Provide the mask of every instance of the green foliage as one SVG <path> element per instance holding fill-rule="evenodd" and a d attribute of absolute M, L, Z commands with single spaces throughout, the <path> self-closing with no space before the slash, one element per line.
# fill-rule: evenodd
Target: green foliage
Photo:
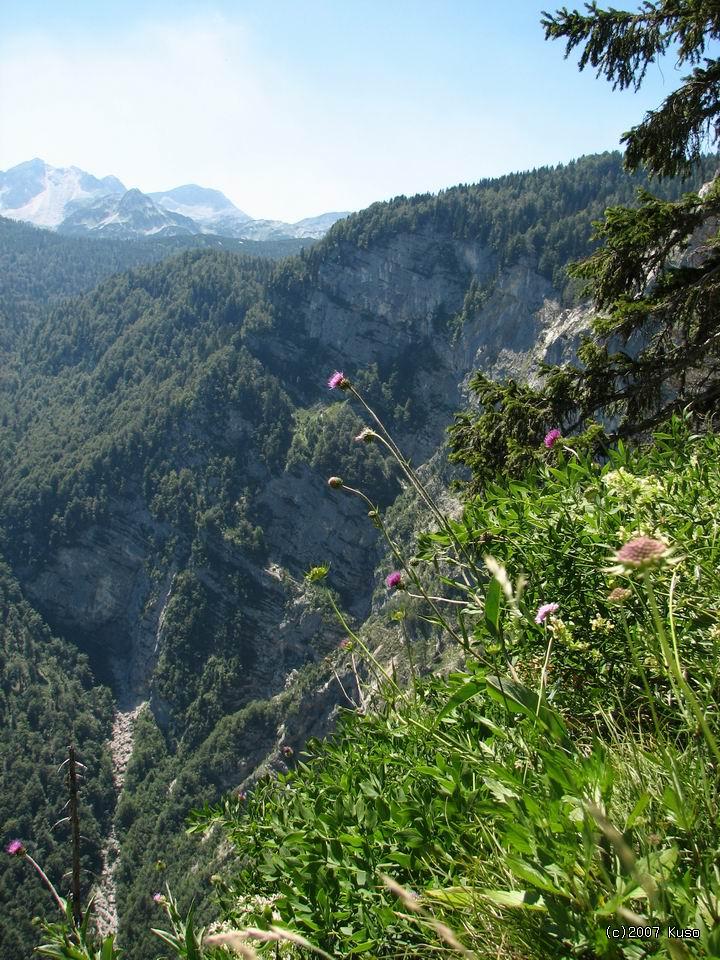
<path fill-rule="evenodd" d="M 585 282 L 584 293 L 591 296 L 599 313 L 578 354 L 579 365 L 545 368 L 546 386 L 518 401 L 519 388 L 511 383 L 491 398 L 482 418 L 464 419 L 455 433 L 457 456 L 480 466 L 486 459 L 514 473 L 536 458 L 529 448 L 536 444 L 541 411 L 552 414 L 554 425 L 585 436 L 577 442 L 591 449 L 600 437 L 599 420 L 616 437 L 643 436 L 674 413 L 690 409 L 699 422 L 714 415 L 720 390 L 720 350 L 717 325 L 720 304 L 718 219 L 720 200 L 717 182 L 697 193 L 667 194 L 664 181 L 653 183 L 654 195 L 647 190 L 648 179 L 639 185 L 637 205 L 611 203 L 594 225 L 595 251 L 568 270 L 572 279 Z M 564 9 L 543 18 L 547 38 L 566 38 L 566 54 L 581 47 L 580 70 L 590 64 L 617 87 L 641 86 L 648 64 L 677 45 L 679 63 L 699 64 L 706 48 L 720 37 L 720 22 L 714 2 L 642 2 L 638 11 L 601 10 L 595 2 L 586 5 L 585 14 Z M 716 135 L 720 106 L 719 90 L 720 61 L 706 58 L 667 100 L 625 136 L 627 169 L 635 173 L 644 168 L 649 178 L 693 174 L 709 181 L 715 176 L 716 159 L 709 163 L 702 151 Z M 516 422 L 496 416 L 492 403 L 516 414 Z M 489 472 L 482 468 L 474 483 L 483 483 Z M 507 429 L 507 440 L 497 437 Z"/>
<path fill-rule="evenodd" d="M 186 571 L 176 578 L 172 597 L 167 607 L 163 629 L 164 641 L 156 671 L 156 692 L 163 701 L 172 705 L 172 722 L 170 728 L 174 736 L 183 736 L 187 745 L 196 744 L 204 739 L 222 717 L 235 712 L 242 703 L 250 698 L 247 679 L 257 658 L 249 622 L 241 610 L 247 598 L 247 588 L 238 580 L 230 602 L 206 584 L 194 572 Z"/>
<path fill-rule="evenodd" d="M 74 921 L 71 903 L 65 902 L 65 918 L 62 922 L 42 923 L 46 941 L 35 948 L 38 955 L 59 960 L 120 960 L 122 953 L 115 945 L 115 938 L 112 933 L 102 938 L 93 937 L 91 925 L 93 903 L 89 904 L 79 925 Z"/>
<path fill-rule="evenodd" d="M 0 217 L 0 275 L 2 279 L 0 290 L 0 350 L 10 349 L 20 334 L 42 315 L 46 306 L 58 300 L 91 290 L 107 277 L 149 263 L 160 261 L 194 247 L 214 247 L 247 255 L 274 259 L 291 255 L 311 244 L 307 241 L 241 241 L 202 235 L 194 237 L 162 238 L 132 241 L 67 237 L 20 222 Z"/>
<path fill-rule="evenodd" d="M 542 390 L 510 380 L 504 383 L 494 381 L 479 372 L 470 380 L 469 386 L 479 401 L 480 409 L 473 408 L 457 413 L 449 432 L 451 450 L 450 461 L 462 464 L 470 469 L 471 477 L 467 483 L 468 493 L 478 493 L 486 484 L 502 474 L 515 477 L 521 476 L 529 469 L 542 463 L 549 455 L 542 442 L 549 429 L 563 425 L 566 410 L 567 378 L 559 371 L 555 376 L 552 385 L 548 384 Z"/>
<path fill-rule="evenodd" d="M 67 746 L 72 741 L 88 767 L 81 791 L 83 895 L 88 895 L 93 875 L 99 871 L 101 846 L 107 833 L 114 800 L 109 757 L 105 745 L 110 733 L 112 702 L 108 689 L 96 685 L 86 658 L 71 644 L 54 638 L 41 618 L 26 602 L 4 563 L 0 568 L 0 725 L 4 733 L 0 742 L 0 767 L 3 771 L 0 810 L 4 841 L 19 837 L 40 861 L 53 881 L 63 890 L 70 850 L 68 825 L 60 824 L 53 830 L 52 825 L 63 817 L 68 797 L 65 779 L 57 769 L 67 756 Z M 28 867 L 19 857 L 0 858 L 0 909 L 4 920 L 0 927 L 0 954 L 4 960 L 26 960 L 29 945 L 38 939 L 30 921 L 36 915 L 48 918 L 55 907 L 46 889 L 28 875 Z"/>
<path fill-rule="evenodd" d="M 593 0 L 584 14 L 564 8 L 554 15 L 544 14 L 542 22 L 548 39 L 566 38 L 566 58 L 575 48 L 585 45 L 579 60 L 580 71 L 589 64 L 619 89 L 640 89 L 650 63 L 672 50 L 679 66 L 700 64 L 707 47 L 720 38 L 720 17 L 715 3 L 710 0 L 663 0 L 641 3 L 636 11 L 604 10 Z M 631 171 L 643 166 L 662 176 L 686 174 L 700 161 L 703 149 L 710 135 L 715 133 L 714 119 L 720 111 L 720 60 L 705 58 L 705 67 L 696 67 L 690 76 L 684 78 L 679 89 L 670 93 L 658 110 L 649 112 L 641 123 L 622 137 L 627 146 L 626 161 Z"/>
<path fill-rule="evenodd" d="M 712 737 L 717 737 L 717 659 L 720 649 L 718 550 L 720 442 L 716 436 L 694 437 L 676 420 L 645 451 L 631 452 L 621 445 L 602 468 L 579 458 L 563 458 L 517 482 L 495 484 L 468 504 L 462 520 L 424 539 L 418 561 L 432 566 L 456 547 L 463 558 L 483 542 L 495 578 L 483 586 L 484 604 L 470 599 L 459 615 L 478 658 L 446 679 L 434 678 L 403 693 L 386 686 L 384 706 L 368 715 L 346 714 L 332 741 L 312 744 L 292 774 L 260 783 L 249 799 L 232 796 L 194 816 L 192 831 L 220 826 L 239 854 L 215 887 L 225 924 L 233 930 L 284 923 L 333 956 L 415 957 L 431 952 L 434 936 L 457 936 L 475 956 L 622 958 L 716 956 L 720 947 L 719 886 L 716 877 L 718 772 Z M 610 572 L 611 553 L 640 531 L 670 543 L 676 563 L 648 574 Z M 667 936 L 669 926 L 699 931 L 681 950 Z M 403 911 L 381 877 L 388 874 L 405 890 Z M 534 611 L 549 600 L 560 607 L 538 625 Z M 620 582 L 628 589 L 622 605 L 610 603 L 608 592 Z M 699 728 L 689 704 L 693 698 L 703 707 L 706 727 Z M 651 929 L 633 942 L 630 925 Z M 616 940 L 606 929 L 626 929 Z"/>
<path fill-rule="evenodd" d="M 392 501 L 398 489 L 391 463 L 375 446 L 357 442 L 353 439 L 365 425 L 349 405 L 342 403 L 298 413 L 294 432 L 287 458 L 287 469 L 292 472 L 307 463 L 319 476 L 340 475 L 349 483 L 364 489 L 371 489 L 380 503 L 386 504 Z"/>

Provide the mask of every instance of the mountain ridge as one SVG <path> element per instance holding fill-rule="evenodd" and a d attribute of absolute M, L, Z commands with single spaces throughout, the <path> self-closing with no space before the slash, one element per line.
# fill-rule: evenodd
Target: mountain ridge
<path fill-rule="evenodd" d="M 127 189 L 117 177 L 110 175 L 100 179 L 76 167 L 54 167 L 37 157 L 0 172 L 0 215 L 76 236 L 110 236 L 131 239 L 156 235 L 177 236 L 206 233 L 239 239 L 259 240 L 276 239 L 319 239 L 334 222 L 348 213 L 325 213 L 290 224 L 274 220 L 254 219 L 239 209 L 219 191 L 192 184 L 146 194 L 136 188 Z"/>

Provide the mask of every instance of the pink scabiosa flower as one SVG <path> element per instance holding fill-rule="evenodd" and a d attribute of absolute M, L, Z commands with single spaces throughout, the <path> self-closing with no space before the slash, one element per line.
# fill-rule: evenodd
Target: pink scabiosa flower
<path fill-rule="evenodd" d="M 333 489 L 339 489 L 343 487 L 343 482 L 342 478 L 336 476 L 332 476 L 327 480 L 328 485 Z"/>
<path fill-rule="evenodd" d="M 336 371 L 328 378 L 327 385 L 329 389 L 348 389 L 350 382 L 342 371 Z"/>
<path fill-rule="evenodd" d="M 540 605 L 537 611 L 535 619 L 535 623 L 539 625 L 545 623 L 548 617 L 556 613 L 559 608 L 559 604 L 555 602 Z"/>
<path fill-rule="evenodd" d="M 552 449 L 555 444 L 562 436 L 561 431 L 557 428 L 553 428 L 548 432 L 544 438 L 544 444 L 547 449 Z"/>
<path fill-rule="evenodd" d="M 159 892 L 155 892 L 152 897 L 153 901 L 158 904 L 162 904 L 165 902 L 165 898 L 163 894 Z"/>
<path fill-rule="evenodd" d="M 622 604 L 631 596 L 631 592 L 629 589 L 621 587 L 615 587 L 609 594 L 607 598 L 609 603 L 618 604 Z"/>
<path fill-rule="evenodd" d="M 627 542 L 614 555 L 619 565 L 612 572 L 630 572 L 663 565 L 668 560 L 670 553 L 668 546 L 660 540 L 647 536 L 641 536 Z"/>
<path fill-rule="evenodd" d="M 386 577 L 385 582 L 387 589 L 400 589 L 402 586 L 402 573 L 399 571 L 393 571 Z"/>
<path fill-rule="evenodd" d="M 11 856 L 21 856 L 25 854 L 25 847 L 21 840 L 17 839 L 12 839 L 5 847 L 5 852 Z"/>

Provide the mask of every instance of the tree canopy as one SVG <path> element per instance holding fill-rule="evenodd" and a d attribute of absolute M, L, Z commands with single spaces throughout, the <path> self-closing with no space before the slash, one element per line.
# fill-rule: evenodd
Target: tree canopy
<path fill-rule="evenodd" d="M 547 39 L 566 39 L 566 56 L 580 49 L 579 67 L 592 66 L 616 88 L 640 87 L 650 63 L 661 55 L 675 51 L 678 64 L 694 68 L 660 106 L 624 135 L 626 169 L 655 177 L 652 193 L 645 185 L 638 190 L 638 207 L 610 206 L 593 226 L 597 248 L 585 259 L 570 265 L 569 275 L 582 282 L 597 311 L 574 366 L 544 368 L 544 386 L 539 390 L 519 390 L 515 383 L 491 391 L 484 377 L 474 381 L 482 406 L 480 414 L 462 414 L 452 431 L 455 457 L 488 474 L 482 464 L 519 471 L 536 457 L 544 433 L 552 427 L 580 437 L 580 444 L 606 443 L 608 436 L 639 437 L 677 411 L 686 410 L 696 421 L 714 415 L 720 393 L 720 247 L 720 181 L 714 178 L 697 191 L 674 198 L 662 197 L 662 178 L 689 173 L 707 164 L 706 151 L 717 142 L 720 122 L 720 61 L 704 56 L 711 43 L 720 37 L 720 10 L 716 3 L 684 0 L 643 3 L 638 11 L 604 10 L 595 2 L 586 4 L 585 13 L 564 9 L 542 17 Z M 511 442 L 498 446 L 498 432 L 509 434 Z"/>

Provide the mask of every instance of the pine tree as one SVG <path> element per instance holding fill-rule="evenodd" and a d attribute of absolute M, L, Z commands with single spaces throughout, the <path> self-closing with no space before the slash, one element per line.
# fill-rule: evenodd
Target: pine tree
<path fill-rule="evenodd" d="M 477 466 L 492 462 L 517 472 L 534 459 L 544 431 L 555 425 L 578 435 L 578 443 L 597 444 L 598 438 L 638 437 L 682 409 L 700 420 L 717 412 L 720 381 L 720 177 L 699 191 L 670 202 L 640 190 L 637 208 L 613 207 L 594 226 L 598 249 L 587 259 L 571 266 L 570 276 L 582 280 L 597 309 L 590 335 L 583 340 L 576 367 L 544 367 L 544 388 L 536 392 L 510 383 L 499 391 L 489 391 L 484 377 L 475 378 L 477 393 L 487 401 L 480 415 L 463 414 L 451 432 L 455 459 Z M 663 103 L 623 136 L 626 166 L 631 172 L 643 166 L 657 178 L 688 175 L 720 136 L 720 60 L 704 56 L 711 42 L 720 39 L 720 4 L 715 0 L 662 0 L 643 3 L 637 12 L 601 9 L 596 2 L 585 4 L 585 14 L 565 8 L 541 18 L 547 39 L 566 39 L 566 57 L 580 49 L 579 68 L 592 67 L 618 89 L 640 88 L 649 66 L 658 56 L 676 50 L 678 65 L 693 68 Z M 510 429 L 513 442 L 498 445 L 498 434 Z M 501 449 L 512 449 L 512 457 L 497 456 Z M 604 432 L 610 422 L 615 425 L 611 437 Z"/>

